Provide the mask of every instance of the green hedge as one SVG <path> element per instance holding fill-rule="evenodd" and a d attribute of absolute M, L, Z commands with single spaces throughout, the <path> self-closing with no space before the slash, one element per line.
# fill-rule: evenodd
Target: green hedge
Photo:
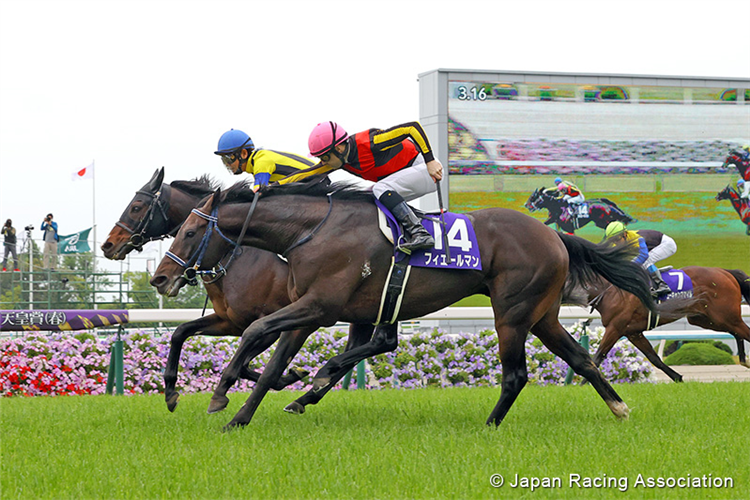
<path fill-rule="evenodd" d="M 690 343 L 683 346 L 674 353 L 666 357 L 663 361 L 668 365 L 730 365 L 735 364 L 734 360 L 731 355 L 720 349 L 708 344 L 702 343 Z"/>

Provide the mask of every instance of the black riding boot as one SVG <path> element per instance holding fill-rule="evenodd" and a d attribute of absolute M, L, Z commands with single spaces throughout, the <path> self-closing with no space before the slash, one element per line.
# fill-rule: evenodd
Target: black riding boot
<path fill-rule="evenodd" d="M 413 251 L 426 249 L 434 247 L 434 239 L 421 224 L 418 218 L 400 195 L 393 191 L 386 191 L 379 199 L 384 206 L 389 209 L 398 222 L 403 226 L 406 239 L 406 241 L 397 248 L 410 255 Z"/>
<path fill-rule="evenodd" d="M 671 293 L 671 290 L 667 284 L 662 279 L 660 271 L 657 269 L 654 271 L 649 273 L 655 288 L 652 291 L 652 296 L 656 297 L 670 293 Z"/>

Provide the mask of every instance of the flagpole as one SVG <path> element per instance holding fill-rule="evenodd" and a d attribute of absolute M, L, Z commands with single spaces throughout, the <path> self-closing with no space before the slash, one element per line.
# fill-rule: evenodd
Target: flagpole
<path fill-rule="evenodd" d="M 95 160 L 92 160 L 92 226 L 93 236 L 92 259 L 92 273 L 96 273 L 96 251 L 97 247 L 96 228 L 96 188 L 95 190 L 96 182 L 96 175 Z M 94 309 L 97 309 L 96 298 L 96 279 L 93 277 L 94 287 Z"/>

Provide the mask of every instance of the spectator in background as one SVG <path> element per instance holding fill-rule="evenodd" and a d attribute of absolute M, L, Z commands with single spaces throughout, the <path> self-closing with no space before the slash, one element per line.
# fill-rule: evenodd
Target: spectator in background
<path fill-rule="evenodd" d="M 57 263 L 57 250 L 59 238 L 58 231 L 58 227 L 57 223 L 53 221 L 53 214 L 49 212 L 41 225 L 41 229 L 43 232 L 44 249 L 43 254 L 43 265 L 44 269 L 48 269 L 55 270 Z"/>
<path fill-rule="evenodd" d="M 8 219 L 2 229 L 2 234 L 4 237 L 4 255 L 2 265 L 2 271 L 7 271 L 8 259 L 8 255 L 11 254 L 13 259 L 14 271 L 19 271 L 19 267 L 16 246 L 17 241 L 16 230 L 12 225 L 12 220 Z"/>

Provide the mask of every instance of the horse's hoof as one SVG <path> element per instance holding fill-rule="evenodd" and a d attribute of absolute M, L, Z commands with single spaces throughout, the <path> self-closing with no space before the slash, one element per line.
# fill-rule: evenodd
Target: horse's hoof
<path fill-rule="evenodd" d="M 217 413 L 225 409 L 228 404 L 229 400 L 226 396 L 212 396 L 207 412 L 208 414 L 212 414 Z"/>
<path fill-rule="evenodd" d="M 626 403 L 622 402 L 617 402 L 610 404 L 610 408 L 613 413 L 618 419 L 623 420 L 628 420 L 630 411 Z"/>
<path fill-rule="evenodd" d="M 284 409 L 285 412 L 296 414 L 303 414 L 305 411 L 305 407 L 297 401 L 293 401 L 293 402 L 287 405 Z"/>
<path fill-rule="evenodd" d="M 180 397 L 179 393 L 176 392 L 168 396 L 166 396 L 166 402 L 168 409 L 170 412 L 174 412 L 176 407 L 179 402 L 179 397 Z"/>
<path fill-rule="evenodd" d="M 294 367 L 288 370 L 289 374 L 294 376 L 297 380 L 297 381 L 301 380 L 307 376 L 309 375 L 309 371 L 299 367 Z"/>
<path fill-rule="evenodd" d="M 321 390 L 327 386 L 330 382 L 332 380 L 328 377 L 324 377 L 326 378 L 317 378 L 313 380 L 312 389 L 313 393 Z"/>
<path fill-rule="evenodd" d="M 248 424 L 243 424 L 238 422 L 232 421 L 231 421 L 222 428 L 222 432 L 227 433 L 244 427 Z"/>

